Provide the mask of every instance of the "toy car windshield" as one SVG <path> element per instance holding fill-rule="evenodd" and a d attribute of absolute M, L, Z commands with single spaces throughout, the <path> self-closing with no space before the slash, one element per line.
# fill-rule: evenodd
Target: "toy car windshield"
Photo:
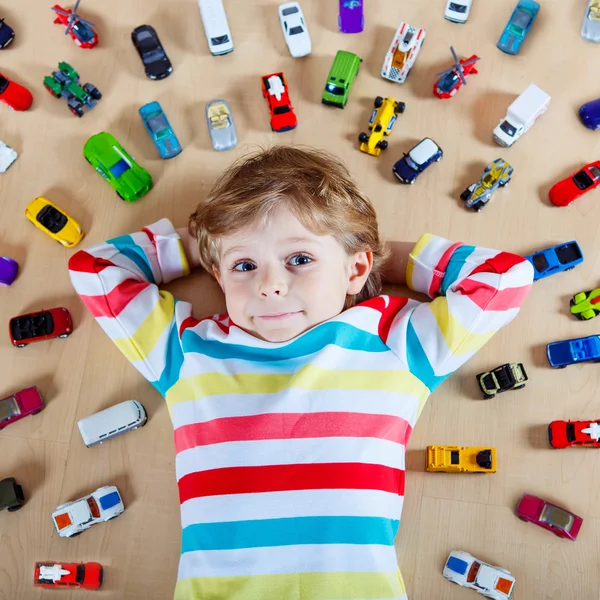
<path fill-rule="evenodd" d="M 145 55 L 152 52 L 158 48 L 158 46 L 155 41 L 154 36 L 150 32 L 146 31 L 142 31 L 137 33 L 137 41 L 141 50 Z"/>
<path fill-rule="evenodd" d="M 228 43 L 230 41 L 228 35 L 221 35 L 223 36 L 219 36 L 211 38 L 211 44 L 215 46 L 216 46 Z"/>
<path fill-rule="evenodd" d="M 522 35 L 524 31 L 528 26 L 532 19 L 532 15 L 528 12 L 519 9 L 516 12 L 512 20 L 510 26 L 514 31 L 517 35 Z"/>
<path fill-rule="evenodd" d="M 147 120 L 148 125 L 152 132 L 156 135 L 159 140 L 169 135 L 169 129 L 168 124 L 162 112 L 156 112 L 149 116 Z"/>
<path fill-rule="evenodd" d="M 91 28 L 86 25 L 80 21 L 76 21 L 71 28 L 76 34 L 80 41 L 84 43 L 89 42 L 94 39 L 94 33 Z"/>
<path fill-rule="evenodd" d="M 113 177 L 117 179 L 124 173 L 132 167 L 123 159 L 121 159 L 116 163 L 109 169 Z"/>
<path fill-rule="evenodd" d="M 8 88 L 9 80 L 4 77 L 1 74 L 0 77 L 0 93 L 2 93 L 6 90 L 7 86 Z"/>
<path fill-rule="evenodd" d="M 15 416 L 20 414 L 20 409 L 15 397 L 13 396 L 0 402 L 0 422 L 11 419 Z"/>
<path fill-rule="evenodd" d="M 453 2 L 451 2 L 449 6 L 449 9 L 455 12 L 460 13 L 466 13 L 467 9 L 467 6 L 462 4 L 458 4 Z"/>
<path fill-rule="evenodd" d="M 543 254 L 538 254 L 533 257 L 533 262 L 535 267 L 538 272 L 542 272 L 548 268 L 549 264 L 547 260 Z"/>
<path fill-rule="evenodd" d="M 593 185 L 594 181 L 586 172 L 587 171 L 583 170 L 578 173 L 572 178 L 577 187 L 581 190 L 584 190 Z"/>
<path fill-rule="evenodd" d="M 546 522 L 552 525 L 568 531 L 570 530 L 574 520 L 571 514 L 558 508 L 550 506 L 546 504 L 540 516 L 540 522 Z"/>
<path fill-rule="evenodd" d="M 68 221 L 68 217 L 52 206 L 47 204 L 36 216 L 36 220 L 51 232 L 55 234 L 59 232 L 64 228 Z"/>
<path fill-rule="evenodd" d="M 287 105 L 283 106 L 275 107 L 274 106 L 273 113 L 278 115 L 280 114 L 284 114 L 290 112 L 290 107 Z"/>
<path fill-rule="evenodd" d="M 500 125 L 500 129 L 505 133 L 511 137 L 513 137 L 514 136 L 516 132 L 516 128 L 509 123 L 508 121 L 505 121 Z"/>

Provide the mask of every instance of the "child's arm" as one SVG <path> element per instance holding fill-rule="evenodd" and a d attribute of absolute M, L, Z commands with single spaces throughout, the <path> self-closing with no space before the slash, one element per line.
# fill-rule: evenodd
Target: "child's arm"
<path fill-rule="evenodd" d="M 387 242 L 386 245 L 390 250 L 391 254 L 390 258 L 384 267 L 382 274 L 384 284 L 386 283 L 394 285 L 402 285 L 406 284 L 406 273 L 409 255 L 415 244 L 414 242 Z"/>

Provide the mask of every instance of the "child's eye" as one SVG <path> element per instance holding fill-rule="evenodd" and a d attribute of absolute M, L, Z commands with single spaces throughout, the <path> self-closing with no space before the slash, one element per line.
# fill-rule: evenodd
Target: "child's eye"
<path fill-rule="evenodd" d="M 293 265 L 294 266 L 299 266 L 303 265 L 308 264 L 314 260 L 310 257 L 304 254 L 294 255 L 290 260 L 290 261 Z"/>
<path fill-rule="evenodd" d="M 245 272 L 250 271 L 256 268 L 254 264 L 248 261 L 241 261 L 233 265 L 232 270 L 232 271 Z"/>

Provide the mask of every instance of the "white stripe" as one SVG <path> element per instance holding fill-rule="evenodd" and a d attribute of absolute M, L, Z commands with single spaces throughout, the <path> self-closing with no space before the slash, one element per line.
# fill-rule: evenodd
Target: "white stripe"
<path fill-rule="evenodd" d="M 73 271 L 71 273 L 73 284 L 77 293 L 81 295 L 90 296 L 96 296 L 107 295 L 115 288 L 129 278 L 141 282 L 147 281 L 146 276 L 137 266 L 137 265 L 122 255 L 116 255 L 112 258 L 118 257 L 120 265 L 116 266 L 111 266 L 103 268 L 99 273 L 92 273 Z"/>

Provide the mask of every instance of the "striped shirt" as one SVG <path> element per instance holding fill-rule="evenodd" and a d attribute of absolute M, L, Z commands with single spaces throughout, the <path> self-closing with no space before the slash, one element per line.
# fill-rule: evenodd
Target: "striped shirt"
<path fill-rule="evenodd" d="M 237 327 L 226 314 L 196 320 L 189 303 L 177 300 L 158 286 L 190 272 L 182 242 L 170 222 L 164 219 L 136 233 L 119 237 L 75 254 L 68 263 L 73 285 L 92 314 L 125 356 L 165 398 L 173 424 L 182 527 L 182 546 L 175 596 L 176 600 L 312 600 L 403 599 L 407 598 L 394 547 L 403 504 L 405 477 L 405 448 L 427 397 L 443 380 L 470 358 L 496 331 L 515 317 L 531 286 L 534 271 L 529 262 L 513 254 L 456 243 L 425 233 L 410 254 L 407 270 L 408 287 L 432 297 L 431 303 L 381 295 L 360 304 L 284 343 L 262 341 Z"/>

